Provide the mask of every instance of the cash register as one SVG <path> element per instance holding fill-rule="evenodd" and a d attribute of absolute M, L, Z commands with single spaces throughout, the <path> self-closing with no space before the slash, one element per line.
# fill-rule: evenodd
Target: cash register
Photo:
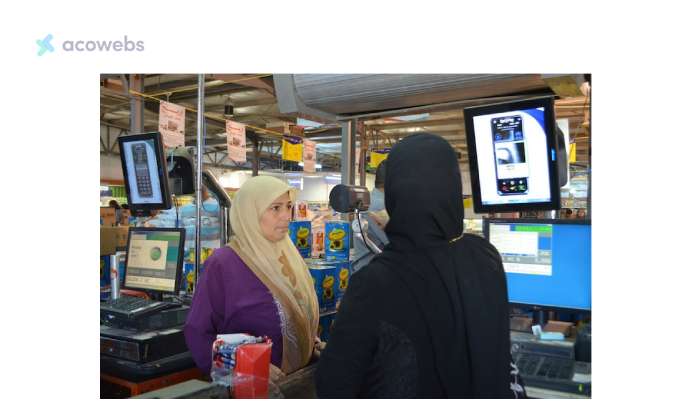
<path fill-rule="evenodd" d="M 201 379 L 201 374 L 187 348 L 183 330 L 189 308 L 178 299 L 181 284 L 185 234 L 185 228 L 156 228 L 130 227 L 123 276 L 123 289 L 146 294 L 147 298 L 123 294 L 118 298 L 101 302 L 100 351 L 101 380 L 104 387 L 128 388 L 132 395 L 190 379 Z"/>
<path fill-rule="evenodd" d="M 144 293 L 148 298 L 129 295 L 122 295 L 118 298 L 102 301 L 100 305 L 101 323 L 104 326 L 142 331 L 172 327 L 184 324 L 189 308 L 178 297 L 181 285 L 184 256 L 185 228 L 176 228 L 129 227 L 127 250 L 123 272 L 123 289 Z"/>

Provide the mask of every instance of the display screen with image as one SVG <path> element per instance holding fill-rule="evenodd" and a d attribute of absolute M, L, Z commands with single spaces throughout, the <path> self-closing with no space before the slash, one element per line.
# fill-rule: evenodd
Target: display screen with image
<path fill-rule="evenodd" d="M 123 288 L 131 290 L 142 291 L 151 294 L 179 294 L 184 259 L 185 228 L 156 228 L 130 227 L 128 231 L 128 243 L 126 261 L 124 267 Z"/>
<path fill-rule="evenodd" d="M 129 208 L 133 210 L 151 210 L 170 209 L 172 204 L 166 161 L 164 154 L 162 137 L 160 132 L 152 132 L 118 137 L 121 161 Z"/>
<path fill-rule="evenodd" d="M 510 212 L 560 209 L 560 198 L 558 172 L 558 155 L 556 146 L 554 102 L 552 97 L 542 97 L 533 99 L 465 108 L 464 112 L 469 158 L 469 169 L 471 177 L 474 209 L 475 213 L 492 212 Z"/>

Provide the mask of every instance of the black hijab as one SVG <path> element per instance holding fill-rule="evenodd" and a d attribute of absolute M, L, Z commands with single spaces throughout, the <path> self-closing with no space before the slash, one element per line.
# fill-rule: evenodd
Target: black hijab
<path fill-rule="evenodd" d="M 384 230 L 393 249 L 399 251 L 409 251 L 437 245 L 460 236 L 463 232 L 463 224 L 464 210 L 463 206 L 461 177 L 457 155 L 451 146 L 443 139 L 432 134 L 422 133 L 409 136 L 395 145 L 387 159 L 387 166 L 385 178 L 385 207 L 391 219 Z"/>
<path fill-rule="evenodd" d="M 497 250 L 482 237 L 463 235 L 463 220 L 464 214 L 461 178 L 457 154 L 448 142 L 439 136 L 424 133 L 409 136 L 396 144 L 388 156 L 385 183 L 385 205 L 390 218 L 385 230 L 390 242 L 382 253 L 374 258 L 370 267 L 378 264 L 396 277 L 396 291 L 387 293 L 393 296 L 404 295 L 408 298 L 414 298 L 426 325 L 415 328 L 426 328 L 432 350 L 433 362 L 438 381 L 446 397 L 467 398 L 483 398 L 516 397 L 510 389 L 511 378 L 508 307 L 505 275 Z M 405 320 L 408 309 L 401 309 L 401 318 Z"/>

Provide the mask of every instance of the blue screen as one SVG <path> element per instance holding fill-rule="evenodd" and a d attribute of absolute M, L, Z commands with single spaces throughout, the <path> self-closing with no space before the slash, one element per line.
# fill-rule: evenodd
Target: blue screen
<path fill-rule="evenodd" d="M 486 236 L 501 254 L 507 280 L 509 302 L 515 306 L 530 305 L 548 309 L 583 311 L 591 311 L 591 227 L 590 222 L 542 219 L 487 219 Z"/>

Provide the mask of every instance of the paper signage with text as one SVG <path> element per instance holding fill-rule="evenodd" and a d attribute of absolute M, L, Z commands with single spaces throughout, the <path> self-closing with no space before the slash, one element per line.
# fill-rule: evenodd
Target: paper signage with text
<path fill-rule="evenodd" d="M 164 101 L 160 101 L 159 118 L 159 130 L 162 132 L 164 147 L 171 147 L 184 146 L 185 112 L 185 108 L 181 106 Z"/>
<path fill-rule="evenodd" d="M 360 165 L 361 149 L 360 147 L 356 147 L 355 156 L 355 167 L 356 173 L 359 173 L 360 169 Z"/>
<path fill-rule="evenodd" d="M 244 163 L 247 161 L 246 152 L 246 130 L 244 124 L 226 120 L 226 125 L 228 156 L 232 161 Z"/>
<path fill-rule="evenodd" d="M 316 173 L 316 144 L 313 140 L 303 139 L 303 171 L 309 173 Z"/>

